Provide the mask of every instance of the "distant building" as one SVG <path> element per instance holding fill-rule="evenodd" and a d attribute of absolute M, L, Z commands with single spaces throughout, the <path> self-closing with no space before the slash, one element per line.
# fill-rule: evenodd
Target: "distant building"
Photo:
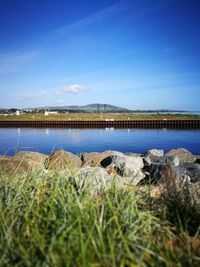
<path fill-rule="evenodd" d="M 18 109 L 16 112 L 17 117 L 18 116 L 20 115 L 20 111 Z"/>
<path fill-rule="evenodd" d="M 58 114 L 58 111 L 45 111 L 44 115 L 46 116 L 54 114 Z"/>

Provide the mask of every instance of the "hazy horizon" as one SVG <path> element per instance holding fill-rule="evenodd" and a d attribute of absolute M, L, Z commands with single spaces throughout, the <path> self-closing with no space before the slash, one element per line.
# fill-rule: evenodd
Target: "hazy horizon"
<path fill-rule="evenodd" d="M 52 0 L 0 0 L 0 9 L 0 108 L 29 108 L 48 106 L 86 105 L 92 103 L 105 103 L 134 110 L 164 109 L 196 111 L 200 111 L 200 15 L 200 0 L 126 0 L 119 1 L 109 0 L 96 1 L 88 0 L 60 1 Z"/>
<path fill-rule="evenodd" d="M 135 109 L 130 109 L 126 107 L 122 106 L 118 106 L 106 103 L 87 103 L 89 104 L 77 105 L 76 104 L 70 105 L 55 105 L 32 107 L 26 107 L 20 108 L 16 106 L 13 106 L 9 108 L 6 108 L 0 107 L 0 109 L 6 109 L 4 110 L 11 109 L 25 110 L 34 109 L 43 109 L 54 108 L 56 109 L 68 107 L 84 107 L 92 105 L 102 105 L 102 106 L 106 105 L 113 106 L 116 108 L 121 108 L 126 110 L 127 108 L 127 111 L 143 111 L 141 112 L 150 111 L 161 111 L 166 112 L 164 111 L 179 112 L 187 112 L 192 113 L 192 112 L 196 113 L 200 113 L 200 110 L 195 110 L 177 109 L 170 109 L 166 108 L 166 109 L 161 108 L 151 109 L 143 109 L 139 108 Z"/>

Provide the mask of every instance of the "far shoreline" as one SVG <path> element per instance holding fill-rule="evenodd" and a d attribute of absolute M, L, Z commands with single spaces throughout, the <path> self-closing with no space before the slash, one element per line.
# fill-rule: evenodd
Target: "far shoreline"
<path fill-rule="evenodd" d="M 0 122 L 3 121 L 63 121 L 67 120 L 84 121 L 91 121 L 112 120 L 200 120 L 200 115 L 198 114 L 169 114 L 164 114 L 160 113 L 154 114 L 145 114 L 123 113 L 109 113 L 111 112 L 103 113 L 85 113 L 87 112 L 80 113 L 77 112 L 61 113 L 62 112 L 55 114 L 48 113 L 50 114 L 46 115 L 43 113 L 18 113 L 18 115 L 14 114 L 0 114 Z"/>
<path fill-rule="evenodd" d="M 85 119 L 65 117 L 60 118 L 56 116 L 47 118 L 48 119 L 34 116 L 30 117 L 26 116 L 20 117 L 16 118 L 0 119 L 0 128 L 12 127 L 16 128 L 25 127 L 46 128 L 51 127 L 60 128 L 58 127 L 64 128 L 62 127 L 69 128 L 150 128 L 189 129 L 200 129 L 200 116 L 197 118 L 192 118 L 186 117 L 188 118 L 176 117 L 161 117 L 153 118 L 149 117 L 141 118 L 125 118 L 123 119 L 113 118 L 113 116 L 108 116 L 104 118 L 96 119 L 92 118 L 88 119 L 89 118 Z"/>

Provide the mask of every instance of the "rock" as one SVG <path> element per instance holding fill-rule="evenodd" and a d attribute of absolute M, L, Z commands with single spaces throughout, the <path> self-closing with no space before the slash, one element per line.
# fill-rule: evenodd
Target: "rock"
<path fill-rule="evenodd" d="M 188 187 L 190 194 L 191 197 L 193 201 L 194 206 L 198 208 L 198 212 L 200 213 L 200 181 L 196 183 L 194 184 L 195 183 L 191 183 Z"/>
<path fill-rule="evenodd" d="M 81 158 L 84 165 L 96 166 L 99 165 L 102 160 L 109 156 L 117 154 L 122 154 L 123 156 L 123 153 L 115 151 L 106 151 L 104 152 L 98 153 L 98 152 L 82 153 Z"/>
<path fill-rule="evenodd" d="M 144 170 L 148 172 L 150 171 L 150 167 L 152 163 L 153 164 L 156 166 L 156 165 L 171 164 L 177 167 L 178 165 L 179 167 L 179 158 L 177 156 L 173 157 L 173 156 L 155 157 L 152 157 L 151 159 L 147 156 L 148 157 L 144 157 L 143 160 L 144 166 Z"/>
<path fill-rule="evenodd" d="M 196 157 L 193 155 L 192 154 L 192 153 L 187 150 L 183 148 L 176 148 L 178 149 L 173 149 L 168 152 L 167 152 L 165 156 L 177 156 L 179 159 L 180 163 L 183 162 L 194 162 L 196 161 Z"/>
<path fill-rule="evenodd" d="M 110 153 L 104 152 L 100 153 L 96 152 L 92 152 L 88 153 L 83 153 L 81 156 L 82 161 L 84 165 L 96 166 L 99 165 L 100 162 L 105 158 L 110 155 Z"/>
<path fill-rule="evenodd" d="M 156 157 L 150 156 L 152 157 L 146 156 L 143 158 L 143 161 L 145 165 L 146 166 L 150 166 L 150 165 L 155 163 L 158 164 L 164 164 L 166 161 L 166 157 Z"/>
<path fill-rule="evenodd" d="M 198 155 L 195 156 L 196 158 L 195 164 L 196 163 L 200 164 L 200 156 Z"/>
<path fill-rule="evenodd" d="M 57 150 L 52 153 L 46 161 L 46 165 L 47 169 L 51 170 L 60 171 L 70 168 L 77 167 L 77 168 L 81 167 L 82 163 L 81 159 L 77 156 L 69 152 L 67 152 L 63 150 Z"/>
<path fill-rule="evenodd" d="M 40 170 L 42 170 L 43 166 L 43 165 L 38 164 L 37 162 L 24 160 L 25 159 L 15 158 L 3 158 L 1 159 L 0 160 L 0 171 L 5 174 L 7 174 L 13 176 L 25 176 L 30 172 Z"/>
<path fill-rule="evenodd" d="M 113 172 L 114 171 L 121 176 L 125 177 L 129 177 L 133 179 L 138 183 L 140 180 L 144 178 L 144 174 L 141 171 L 144 165 L 141 157 L 130 157 L 125 155 L 121 155 L 117 154 L 119 155 L 113 155 L 108 157 L 101 161 L 101 165 L 105 168 L 109 169 L 113 168 Z"/>
<path fill-rule="evenodd" d="M 177 167 L 178 165 L 179 167 L 179 158 L 176 156 L 165 156 L 164 158 L 166 163 L 171 164 Z"/>
<path fill-rule="evenodd" d="M 23 151 L 19 152 L 13 157 L 13 160 L 25 161 L 28 164 L 34 168 L 44 168 L 44 165 L 45 161 L 48 157 L 48 156 L 37 152 Z"/>
<path fill-rule="evenodd" d="M 34 171 L 44 170 L 44 163 L 48 156 L 37 152 L 22 151 L 22 152 L 17 153 L 14 157 L 10 157 L 4 156 L 0 158 L 0 170 L 4 173 L 11 175 L 22 176 L 27 175 L 27 173 Z"/>
<path fill-rule="evenodd" d="M 150 165 L 146 165 L 145 168 L 144 168 L 147 173 L 147 174 L 143 180 L 141 180 L 140 184 L 148 184 L 146 183 L 158 184 L 163 177 L 166 164 L 164 163 L 151 163 Z M 148 174 L 149 172 L 149 176 Z"/>
<path fill-rule="evenodd" d="M 134 153 L 128 152 L 129 153 L 124 153 L 124 155 L 131 157 L 141 157 L 142 155 L 138 153 Z"/>
<path fill-rule="evenodd" d="M 150 157 L 148 158 L 155 157 L 163 157 L 164 155 L 164 150 L 162 150 L 152 149 L 148 151 L 145 155 L 146 156 Z"/>
<path fill-rule="evenodd" d="M 162 157 L 157 157 L 151 158 L 151 162 L 153 163 L 162 164 L 166 164 L 164 163 L 175 165 L 173 166 L 178 166 L 179 164 L 179 159 L 176 155 L 175 157 L 171 156 L 166 156 Z"/>
<path fill-rule="evenodd" d="M 88 189 L 91 193 L 96 195 L 110 188 L 112 184 L 112 182 L 116 182 L 116 186 L 121 189 L 126 187 L 128 186 L 132 186 L 136 185 L 139 181 L 141 179 L 144 177 L 141 171 L 137 177 L 137 180 L 132 177 L 121 177 L 117 174 L 113 175 L 109 175 L 106 171 L 106 170 L 100 167 L 92 167 L 87 165 L 87 166 L 82 167 L 78 172 L 76 176 L 78 177 L 78 183 L 81 189 Z"/>
<path fill-rule="evenodd" d="M 104 157 L 104 153 L 90 152 L 92 153 L 82 153 L 81 156 L 82 161 L 84 165 L 97 166 L 99 163 Z M 105 156 L 106 158 L 106 155 Z"/>
<path fill-rule="evenodd" d="M 184 163 L 181 163 L 179 167 L 179 171 L 182 173 L 184 173 L 189 176 L 192 183 L 200 182 L 200 165 L 196 163 L 186 162 L 182 162 Z"/>
<path fill-rule="evenodd" d="M 113 156 L 109 156 L 105 158 L 100 162 L 100 165 L 105 168 L 110 167 L 110 166 L 112 162 Z"/>
<path fill-rule="evenodd" d="M 21 151 L 17 153 L 16 153 L 13 158 L 21 158 L 29 160 L 36 160 L 45 161 L 48 156 L 48 155 L 43 154 L 38 152 L 26 151 Z"/>
<path fill-rule="evenodd" d="M 106 153 L 110 155 L 124 155 L 124 153 L 117 151 L 108 150 L 108 151 L 103 152 Z"/>
<path fill-rule="evenodd" d="M 123 176 L 122 178 L 121 176 L 119 180 L 118 178 L 118 183 L 117 181 L 119 187 L 122 188 L 129 186 L 135 186 L 139 184 L 141 180 L 142 181 L 143 180 L 145 176 L 143 172 L 141 171 L 140 170 L 137 174 L 137 175 L 125 177 Z"/>
<path fill-rule="evenodd" d="M 152 163 L 151 159 L 147 156 L 143 158 L 144 169 L 146 170 L 146 167 L 148 171 L 148 169 Z"/>
<path fill-rule="evenodd" d="M 106 190 L 111 184 L 111 182 L 113 178 L 113 176 L 109 175 L 103 168 L 99 167 L 84 166 L 78 171 L 77 175 L 78 179 L 78 183 L 80 187 L 80 188 L 84 188 L 90 190 L 92 194 L 97 194 L 104 190 Z"/>
<path fill-rule="evenodd" d="M 140 184 L 144 184 L 149 183 L 158 185 L 159 184 L 165 182 L 167 180 L 171 182 L 182 183 L 188 182 L 190 181 L 190 177 L 186 174 L 185 170 L 182 169 L 177 166 L 179 163 L 176 157 L 164 157 L 159 161 L 155 163 L 154 162 L 149 165 L 148 165 L 146 160 L 144 169 L 146 174 L 145 179 L 141 180 Z"/>

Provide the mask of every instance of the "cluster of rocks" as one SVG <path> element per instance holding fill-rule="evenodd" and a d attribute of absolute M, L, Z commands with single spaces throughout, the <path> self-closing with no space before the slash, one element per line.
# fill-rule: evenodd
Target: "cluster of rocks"
<path fill-rule="evenodd" d="M 193 155 L 188 150 L 181 148 L 171 150 L 166 153 L 162 150 L 153 149 L 148 151 L 143 155 L 135 153 L 123 153 L 115 151 L 107 151 L 100 153 L 93 152 L 89 153 L 83 153 L 78 156 L 63 150 L 59 150 L 55 151 L 48 156 L 37 152 L 20 152 L 12 157 L 4 156 L 0 156 L 0 172 L 10 175 L 19 176 L 23 176 L 32 171 L 44 171 L 45 173 L 56 172 L 62 173 L 68 177 L 72 175 L 77 178 L 80 185 L 90 188 L 95 192 L 97 192 L 103 188 L 108 188 L 114 179 L 120 186 L 127 186 L 142 185 L 150 183 L 157 185 L 166 182 L 167 179 L 170 182 L 174 182 L 181 184 L 187 183 L 194 184 L 200 183 L 200 157 Z"/>

